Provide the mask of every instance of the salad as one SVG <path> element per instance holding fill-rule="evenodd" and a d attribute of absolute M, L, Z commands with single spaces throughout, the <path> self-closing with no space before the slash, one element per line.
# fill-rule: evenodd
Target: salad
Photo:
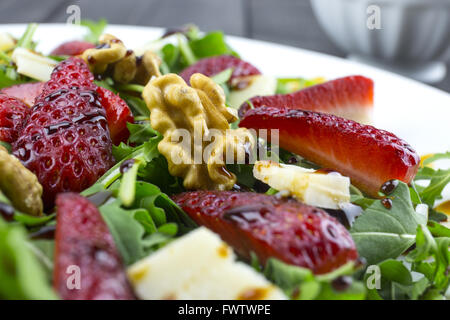
<path fill-rule="evenodd" d="M 273 78 L 239 56 L 239 48 L 230 48 L 222 31 L 203 33 L 194 24 L 166 31 L 159 39 L 144 39 L 141 48 L 127 48 L 120 38 L 104 32 L 106 21 L 82 21 L 87 32 L 84 39 L 68 39 L 48 54 L 37 51 L 33 35 L 39 26 L 30 23 L 21 38 L 0 34 L 0 299 L 147 299 L 226 299 L 258 300 L 263 299 L 430 300 L 450 298 L 450 238 L 450 204 L 441 194 L 450 181 L 450 170 L 439 169 L 438 162 L 450 158 L 450 152 L 420 155 L 403 139 L 371 125 L 374 81 L 359 74 L 336 79 L 316 78 Z"/>

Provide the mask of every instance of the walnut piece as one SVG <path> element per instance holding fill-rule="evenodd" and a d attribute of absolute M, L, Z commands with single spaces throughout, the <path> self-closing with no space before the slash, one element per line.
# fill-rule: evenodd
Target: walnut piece
<path fill-rule="evenodd" d="M 87 63 L 92 71 L 97 74 L 100 74 L 105 72 L 109 64 L 116 62 L 125 57 L 127 50 L 122 41 L 113 36 L 109 34 L 103 34 L 99 40 L 99 46 L 95 48 L 88 49 L 83 52 L 82 57 Z"/>
<path fill-rule="evenodd" d="M 146 85 L 152 76 L 161 76 L 159 69 L 161 63 L 161 59 L 156 54 L 149 50 L 145 51 L 142 56 L 137 57 L 133 51 L 127 49 L 121 40 L 109 34 L 103 34 L 99 40 L 99 46 L 85 50 L 81 56 L 89 66 L 91 71 L 97 74 L 111 74 L 113 79 L 120 83 L 129 83 L 131 82 Z"/>
<path fill-rule="evenodd" d="M 158 147 L 159 151 L 165 156 L 169 165 L 169 171 L 172 175 L 182 177 L 185 189 L 201 189 L 228 190 L 232 188 L 236 181 L 236 176 L 226 169 L 225 163 L 235 162 L 244 163 L 247 150 L 255 145 L 255 139 L 247 129 L 230 130 L 229 124 L 237 120 L 233 110 L 225 106 L 225 95 L 222 88 L 211 79 L 201 74 L 193 74 L 190 80 L 191 87 L 180 77 L 175 74 L 169 74 L 156 78 L 154 78 L 148 83 L 143 92 L 143 97 L 151 113 L 150 118 L 152 127 L 164 136 Z"/>
<path fill-rule="evenodd" d="M 17 158 L 12 155 L 10 155 L 4 147 L 0 146 L 0 190 L 11 202 L 16 209 L 24 213 L 36 216 L 42 215 L 43 211 L 43 203 L 41 198 L 43 190 L 37 178 L 33 173 L 23 166 Z"/>

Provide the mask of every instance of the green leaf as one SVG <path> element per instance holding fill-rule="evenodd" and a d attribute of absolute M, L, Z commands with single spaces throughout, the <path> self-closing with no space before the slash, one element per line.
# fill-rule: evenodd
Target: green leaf
<path fill-rule="evenodd" d="M 121 98 L 125 101 L 130 108 L 132 112 L 135 117 L 140 116 L 142 116 L 149 117 L 150 113 L 149 110 L 146 105 L 144 100 L 142 98 L 121 92 L 119 94 Z"/>
<path fill-rule="evenodd" d="M 135 211 L 131 210 L 126 210 L 120 207 L 120 201 L 114 201 L 114 202 L 101 206 L 99 209 L 115 241 L 117 247 L 125 264 L 129 265 L 144 257 L 144 251 L 142 245 L 142 239 L 145 233 L 145 229 L 134 217 Z"/>
<path fill-rule="evenodd" d="M 445 152 L 447 153 L 437 153 L 428 158 L 423 161 L 423 166 L 426 166 L 436 161 L 444 159 L 450 159 L 450 151 Z"/>
<path fill-rule="evenodd" d="M 378 200 L 368 207 L 356 220 L 350 231 L 358 250 L 359 254 L 366 259 L 369 264 L 374 264 L 390 258 L 396 258 L 415 243 L 417 225 L 426 223 L 426 219 L 415 211 L 412 205 L 408 186 L 402 182 L 399 182 L 398 186 L 389 196 L 392 202 L 391 210 L 387 208 Z"/>
<path fill-rule="evenodd" d="M 150 140 L 155 137 L 161 137 L 161 136 L 157 131 L 152 128 L 149 122 L 145 122 L 143 123 L 127 123 L 127 127 L 130 133 L 129 141 L 132 143 L 141 144 L 146 142 Z M 154 142 L 158 142 L 160 141 L 156 141 Z"/>
<path fill-rule="evenodd" d="M 80 24 L 83 26 L 87 27 L 89 32 L 84 36 L 84 40 L 95 44 L 98 43 L 99 38 L 107 25 L 107 20 L 105 19 L 101 19 L 96 22 L 97 21 L 87 20 L 82 20 Z"/>
<path fill-rule="evenodd" d="M 226 84 L 230 79 L 232 75 L 233 71 L 233 69 L 232 68 L 228 68 L 221 72 L 211 77 L 211 78 L 216 84 L 221 85 Z"/>
<path fill-rule="evenodd" d="M 332 286 L 332 282 L 339 277 L 344 276 L 348 276 L 356 272 L 352 263 L 347 264 L 328 274 L 316 276 L 308 269 L 290 265 L 273 258 L 270 258 L 267 262 L 264 271 L 264 275 L 271 281 L 284 290 L 289 297 L 301 300 L 307 300 L 316 299 L 320 300 L 329 299 L 364 299 L 365 295 L 365 289 L 363 284 L 354 280 L 347 289 L 340 291 L 336 291 Z"/>
<path fill-rule="evenodd" d="M 193 54 L 199 59 L 207 57 L 215 56 L 220 55 L 234 54 L 233 50 L 227 45 L 223 32 L 219 31 L 215 31 L 208 33 L 202 38 L 190 41 L 189 45 L 192 50 Z"/>
<path fill-rule="evenodd" d="M 18 212 L 16 212 L 14 216 L 14 219 L 22 224 L 26 226 L 37 226 L 44 225 L 52 221 L 54 221 L 56 214 L 45 215 L 37 217 L 38 216 L 32 216 Z"/>
<path fill-rule="evenodd" d="M 0 299 L 58 299 L 54 292 L 43 268 L 30 249 L 29 244 L 26 239 L 26 232 L 20 225 L 14 224 L 7 224 L 0 218 Z"/>
<path fill-rule="evenodd" d="M 433 208 L 435 200 L 441 198 L 442 191 L 449 182 L 450 184 L 450 169 L 446 170 L 438 169 L 433 175 L 431 179 L 430 183 L 420 194 L 422 201 L 427 204 Z"/>
<path fill-rule="evenodd" d="M 428 228 L 434 237 L 450 237 L 450 229 L 439 223 L 438 222 L 429 220 L 427 224 Z"/>

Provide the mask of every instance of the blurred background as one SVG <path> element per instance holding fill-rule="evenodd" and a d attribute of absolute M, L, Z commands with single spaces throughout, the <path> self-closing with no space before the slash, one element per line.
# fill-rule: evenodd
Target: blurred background
<path fill-rule="evenodd" d="M 222 30 L 228 34 L 280 43 L 343 57 L 347 56 L 348 52 L 345 47 L 330 40 L 330 30 L 327 35 L 323 29 L 324 23 L 320 24 L 315 16 L 310 0 L 122 0 L 40 0 L 36 1 L 24 0 L 0 0 L 0 23 L 55 22 L 65 22 L 68 16 L 66 10 L 69 5 L 76 4 L 81 8 L 81 19 L 95 19 L 106 18 L 109 23 L 150 26 L 173 27 L 189 23 L 196 23 L 203 31 Z M 420 12 L 425 12 L 425 3 L 433 3 L 450 4 L 450 0 L 389 0 L 393 2 L 414 2 L 414 9 L 411 16 L 420 30 L 425 31 L 423 37 L 429 39 L 434 37 L 438 31 L 425 29 L 427 26 L 434 27 L 439 24 L 439 32 L 447 37 L 437 45 L 448 47 L 449 43 L 447 39 L 450 34 L 450 24 L 447 13 L 440 9 L 421 20 Z M 450 92 L 450 71 L 431 85 Z M 341 1 L 344 5 L 360 1 L 359 4 L 366 5 L 367 0 L 327 0 L 327 3 L 339 5 Z M 332 14 L 341 9 L 330 6 L 319 10 L 331 11 L 326 14 Z M 436 15 L 440 15 L 444 19 L 442 23 L 436 23 Z M 418 33 L 407 36 L 419 42 Z M 337 16 L 337 27 L 346 21 Z M 404 29 L 411 29 L 409 25 L 399 26 Z M 449 70 L 448 58 L 442 58 L 446 63 Z M 431 47 L 426 43 L 422 44 L 426 47 Z M 398 26 L 397 19 L 393 20 Z"/>

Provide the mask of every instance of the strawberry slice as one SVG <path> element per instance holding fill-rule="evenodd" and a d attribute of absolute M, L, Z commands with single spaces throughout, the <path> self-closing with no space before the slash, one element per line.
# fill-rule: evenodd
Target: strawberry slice
<path fill-rule="evenodd" d="M 56 201 L 57 207 L 57 220 L 55 250 L 54 287 L 62 299 L 69 300 L 114 300 L 119 299 L 123 300 L 136 299 L 128 282 L 122 262 L 112 236 L 98 209 L 84 197 L 74 193 L 59 194 Z M 79 278 L 79 285 L 77 289 L 77 274 Z"/>
<path fill-rule="evenodd" d="M 43 82 L 36 82 L 32 83 L 28 83 L 10 86 L 10 87 L 3 88 L 0 92 L 19 99 L 26 103 L 29 107 L 33 106 L 36 98 L 42 91 L 44 84 Z"/>
<path fill-rule="evenodd" d="M 5 94 L 0 94 L 0 140 L 9 143 L 13 143 L 18 137 L 20 132 L 23 128 L 31 112 L 30 109 L 23 101 Z"/>
<path fill-rule="evenodd" d="M 265 107 L 249 110 L 238 126 L 256 129 L 279 129 L 279 142 L 281 147 L 299 155 L 324 167 L 336 170 L 351 178 L 353 184 L 370 195 L 376 197 L 383 183 L 392 179 L 398 179 L 408 184 L 414 177 L 418 169 L 420 158 L 414 150 L 404 141 L 389 132 L 332 115 L 314 112 L 283 108 Z"/>
<path fill-rule="evenodd" d="M 96 47 L 95 46 L 95 45 L 89 42 L 76 40 L 72 40 L 74 41 L 69 41 L 61 44 L 57 47 L 50 53 L 53 55 L 63 55 L 74 56 L 82 54 L 85 50 Z"/>
<path fill-rule="evenodd" d="M 98 87 L 97 92 L 102 100 L 102 105 L 105 110 L 111 137 L 111 139 L 114 145 L 118 145 L 121 142 L 126 142 L 129 136 L 129 131 L 127 127 L 127 122 L 133 123 L 134 119 L 131 111 L 125 101 L 120 98 L 120 96 L 115 94 L 109 90 L 102 87 Z"/>
<path fill-rule="evenodd" d="M 188 84 L 191 76 L 195 73 L 200 73 L 205 75 L 209 77 L 213 76 L 227 69 L 232 68 L 233 72 L 230 78 L 230 81 L 236 78 L 257 75 L 262 73 L 255 67 L 249 63 L 242 60 L 236 57 L 227 55 L 218 56 L 206 58 L 200 60 L 194 64 L 188 67 L 179 74 Z"/>
<path fill-rule="evenodd" d="M 374 85 L 371 79 L 360 76 L 349 76 L 306 88 L 290 94 L 281 94 L 269 96 L 258 96 L 250 99 L 251 104 L 254 108 L 258 108 L 262 106 L 281 108 L 285 107 L 289 108 L 320 112 L 332 114 L 363 123 L 370 122 L 373 105 L 373 99 Z M 243 117 L 247 111 L 252 107 L 246 102 L 239 108 L 239 116 Z"/>
<path fill-rule="evenodd" d="M 205 226 L 220 235 L 222 239 L 234 248 L 239 255 L 248 260 L 251 258 L 251 252 L 255 253 L 263 265 L 271 256 L 287 263 L 311 269 L 316 274 L 327 273 L 358 257 L 355 245 L 348 231 L 336 220 L 320 209 L 300 203 L 292 199 L 281 199 L 268 195 L 249 192 L 213 191 L 196 191 L 183 193 L 173 197 L 174 201 L 197 223 Z"/>

